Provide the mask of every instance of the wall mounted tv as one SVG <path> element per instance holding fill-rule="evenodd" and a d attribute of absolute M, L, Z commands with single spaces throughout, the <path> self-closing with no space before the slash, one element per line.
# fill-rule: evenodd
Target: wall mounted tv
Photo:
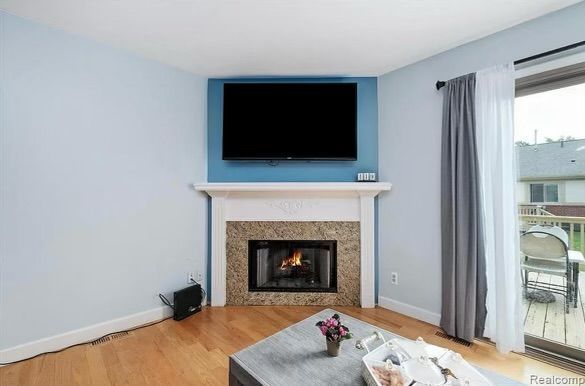
<path fill-rule="evenodd" d="M 223 160 L 357 160 L 357 83 L 225 83 L 223 95 Z"/>

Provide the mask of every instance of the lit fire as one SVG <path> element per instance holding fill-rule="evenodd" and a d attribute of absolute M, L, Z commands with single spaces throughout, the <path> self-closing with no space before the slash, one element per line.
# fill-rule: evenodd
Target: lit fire
<path fill-rule="evenodd" d="M 298 250 L 293 252 L 292 256 L 287 257 L 283 259 L 281 265 L 281 269 L 283 269 L 289 267 L 297 266 L 301 266 L 301 259 L 302 255 L 300 251 L 299 252 Z"/>

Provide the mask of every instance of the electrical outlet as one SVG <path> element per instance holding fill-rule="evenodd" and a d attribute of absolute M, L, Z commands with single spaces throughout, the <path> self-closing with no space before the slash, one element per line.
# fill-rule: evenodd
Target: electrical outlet
<path fill-rule="evenodd" d="M 194 275 L 191 271 L 188 275 L 188 284 L 192 284 L 194 280 Z"/>
<path fill-rule="evenodd" d="M 391 283 L 395 285 L 398 285 L 398 273 L 396 272 L 392 272 L 391 275 Z"/>
<path fill-rule="evenodd" d="M 203 280 L 203 276 L 202 272 L 198 272 L 196 276 L 197 276 L 197 282 L 199 282 L 201 284 Z"/>

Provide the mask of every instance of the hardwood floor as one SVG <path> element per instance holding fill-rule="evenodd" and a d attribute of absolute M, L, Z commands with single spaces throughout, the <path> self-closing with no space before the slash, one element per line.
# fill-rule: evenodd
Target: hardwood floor
<path fill-rule="evenodd" d="M 205 308 L 202 312 L 180 322 L 170 320 L 132 332 L 128 335 L 102 344 L 76 347 L 57 354 L 46 355 L 24 362 L 0 368 L 0 386 L 19 385 L 68 385 L 226 385 L 229 355 L 321 310 L 326 307 L 302 306 L 256 306 L 245 307 Z M 576 376 L 574 374 L 516 354 L 500 355 L 490 344 L 479 342 L 468 348 L 435 336 L 436 327 L 381 308 L 363 309 L 352 307 L 335 307 L 335 309 L 385 329 L 409 338 L 423 337 L 426 341 L 456 350 L 472 363 L 529 384 L 531 374 L 540 375 Z"/>

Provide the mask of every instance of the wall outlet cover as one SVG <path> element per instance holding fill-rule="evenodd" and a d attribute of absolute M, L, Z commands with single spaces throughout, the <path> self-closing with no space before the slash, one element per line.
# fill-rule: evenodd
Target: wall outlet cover
<path fill-rule="evenodd" d="M 392 272 L 391 275 L 391 282 L 392 284 L 397 285 L 398 283 L 398 273 L 396 272 Z"/>

